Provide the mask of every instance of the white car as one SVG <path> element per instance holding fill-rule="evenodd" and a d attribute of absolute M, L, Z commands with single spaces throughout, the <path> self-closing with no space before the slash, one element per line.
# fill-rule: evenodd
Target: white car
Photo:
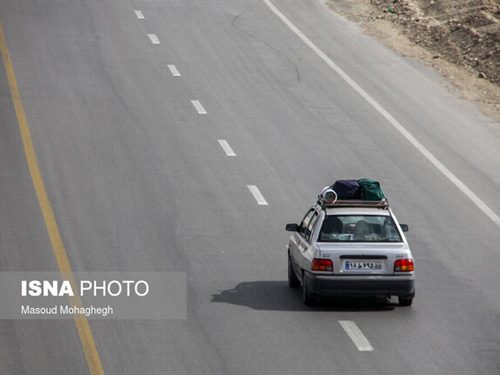
<path fill-rule="evenodd" d="M 292 232 L 288 246 L 288 277 L 290 288 L 302 288 L 302 300 L 307 305 L 311 305 L 319 296 L 397 296 L 401 306 L 411 306 L 415 293 L 415 281 L 414 260 L 406 239 L 403 233 L 409 229 L 406 224 L 399 224 L 386 199 L 379 201 L 347 200 L 339 200 L 326 190 L 320 196 L 318 201 L 306 214 L 300 224 L 288 224 L 285 229 Z"/>

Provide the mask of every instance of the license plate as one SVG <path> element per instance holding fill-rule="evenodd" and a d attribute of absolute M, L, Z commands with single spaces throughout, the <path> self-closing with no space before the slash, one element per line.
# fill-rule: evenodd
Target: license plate
<path fill-rule="evenodd" d="M 344 269 L 347 270 L 359 270 L 363 271 L 368 270 L 381 270 L 383 269 L 383 265 L 382 261 L 374 260 L 359 260 L 361 261 L 355 260 L 357 261 L 351 260 L 346 260 L 344 264 Z"/>

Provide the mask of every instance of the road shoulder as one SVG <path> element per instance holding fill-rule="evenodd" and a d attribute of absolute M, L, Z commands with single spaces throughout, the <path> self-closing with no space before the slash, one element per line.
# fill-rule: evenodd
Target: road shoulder
<path fill-rule="evenodd" d="M 488 80 L 473 67 L 459 65 L 449 56 L 445 53 L 436 53 L 436 46 L 424 42 L 416 43 L 409 33 L 412 30 L 403 24 L 391 19 L 399 15 L 382 11 L 369 0 L 325 0 L 328 7 L 337 14 L 361 25 L 365 33 L 375 38 L 403 56 L 423 62 L 441 74 L 449 84 L 448 88 L 459 93 L 465 99 L 475 102 L 484 113 L 500 122 L 500 86 Z M 463 50 L 460 57 L 465 59 Z"/>

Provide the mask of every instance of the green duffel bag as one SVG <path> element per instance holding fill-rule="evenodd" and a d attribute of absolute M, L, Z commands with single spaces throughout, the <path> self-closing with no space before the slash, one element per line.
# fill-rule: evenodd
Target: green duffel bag
<path fill-rule="evenodd" d="M 378 181 L 370 179 L 364 178 L 357 181 L 360 187 L 360 191 L 362 200 L 369 201 L 379 201 L 385 198 L 384 194 L 382 190 Z"/>

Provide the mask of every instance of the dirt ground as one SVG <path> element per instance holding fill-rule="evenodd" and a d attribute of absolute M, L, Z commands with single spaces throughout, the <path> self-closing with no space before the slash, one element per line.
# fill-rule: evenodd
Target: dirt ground
<path fill-rule="evenodd" d="M 461 94 L 465 99 L 477 102 L 485 113 L 500 121 L 500 0 L 325 0 L 330 8 L 337 13 L 361 25 L 367 34 L 375 37 L 402 55 L 421 60 L 441 73 Z"/>

